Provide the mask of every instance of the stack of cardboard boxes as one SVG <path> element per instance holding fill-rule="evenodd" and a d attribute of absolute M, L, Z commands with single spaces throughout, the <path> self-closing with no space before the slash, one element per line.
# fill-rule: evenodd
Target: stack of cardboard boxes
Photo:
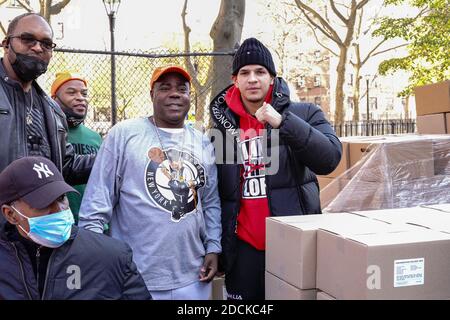
<path fill-rule="evenodd" d="M 417 125 L 417 132 L 423 134 L 441 134 L 450 133 L 450 80 L 437 83 L 418 87 L 414 89 L 416 103 Z"/>
<path fill-rule="evenodd" d="M 392 136 L 360 137 L 342 138 L 343 152 L 341 162 L 336 170 L 328 176 L 318 176 L 319 184 L 321 191 L 321 205 L 327 212 L 339 212 L 355 210 L 371 210 L 383 208 L 393 208 L 410 207 L 425 204 L 444 202 L 450 202 L 450 182 L 447 178 L 450 172 L 450 135 L 390 135 Z"/>
<path fill-rule="evenodd" d="M 272 217 L 267 219 L 266 277 L 266 299 L 316 299 L 320 300 L 339 299 L 450 299 L 450 279 L 448 272 L 450 265 L 450 211 L 450 205 L 424 207 L 306 216 Z"/>

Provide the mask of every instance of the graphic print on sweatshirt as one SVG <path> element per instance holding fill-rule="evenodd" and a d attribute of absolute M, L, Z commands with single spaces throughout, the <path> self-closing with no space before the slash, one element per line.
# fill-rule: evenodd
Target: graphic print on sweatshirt
<path fill-rule="evenodd" d="M 191 213 L 196 209 L 198 199 L 197 190 L 206 184 L 205 169 L 200 163 L 192 154 L 185 151 L 181 152 L 177 149 L 173 148 L 169 148 L 164 152 L 160 147 L 151 147 L 147 153 L 149 161 L 146 168 L 145 177 L 145 182 L 148 194 L 153 199 L 157 206 L 170 214 L 171 220 L 177 222 Z"/>
<path fill-rule="evenodd" d="M 263 160 L 262 136 L 257 136 L 255 137 L 241 141 L 240 144 L 244 173 L 243 171 L 244 182 L 243 180 L 242 197 L 244 199 L 249 199 L 266 198 L 265 170 L 265 166 Z"/>

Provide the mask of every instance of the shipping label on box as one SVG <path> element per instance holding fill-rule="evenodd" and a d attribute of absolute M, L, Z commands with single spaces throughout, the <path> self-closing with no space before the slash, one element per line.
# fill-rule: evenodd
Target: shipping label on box
<path fill-rule="evenodd" d="M 394 260 L 394 288 L 398 287 L 402 287 L 418 285 L 423 285 L 424 283 L 425 271 L 424 273 L 425 262 L 425 258 L 416 258 L 414 259 L 408 259 Z"/>

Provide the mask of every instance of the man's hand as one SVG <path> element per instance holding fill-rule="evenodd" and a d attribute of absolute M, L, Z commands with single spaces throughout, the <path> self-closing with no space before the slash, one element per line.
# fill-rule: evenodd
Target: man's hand
<path fill-rule="evenodd" d="M 264 102 L 262 106 L 256 111 L 255 115 L 258 121 L 264 124 L 269 123 L 273 128 L 277 128 L 281 125 L 282 117 L 271 105 Z"/>
<path fill-rule="evenodd" d="M 214 277 L 218 269 L 218 255 L 215 253 L 210 253 L 205 256 L 203 265 L 200 272 L 200 281 L 206 282 L 210 282 Z"/>

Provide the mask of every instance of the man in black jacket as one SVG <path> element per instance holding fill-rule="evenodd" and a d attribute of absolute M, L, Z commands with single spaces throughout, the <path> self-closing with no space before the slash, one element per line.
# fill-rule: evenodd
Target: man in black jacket
<path fill-rule="evenodd" d="M 326 174 L 332 172 L 340 161 L 342 149 L 340 141 L 319 107 L 309 103 L 290 102 L 288 86 L 282 78 L 276 77 L 276 71 L 270 52 L 261 42 L 254 38 L 249 38 L 242 43 L 235 55 L 233 61 L 232 77 L 234 84 L 223 91 L 211 102 L 210 107 L 214 125 L 215 144 L 222 212 L 222 254 L 220 258 L 221 268 L 226 274 L 225 281 L 229 299 L 265 299 L 264 279 L 265 265 L 265 219 L 269 216 L 315 214 L 321 213 L 318 182 L 315 174 Z"/>
<path fill-rule="evenodd" d="M 25 13 L 14 18 L 9 24 L 6 37 L 2 42 L 4 55 L 0 62 L 0 127 L 2 131 L 0 138 L 0 172 L 9 164 L 16 159 L 26 156 L 42 156 L 52 160 L 63 174 L 67 182 L 71 184 L 82 184 L 87 182 L 94 161 L 95 155 L 76 155 L 73 146 L 67 142 L 67 125 L 64 114 L 58 105 L 48 97 L 35 81 L 40 75 L 46 72 L 55 45 L 53 41 L 53 32 L 50 26 L 43 17 L 35 13 Z"/>
<path fill-rule="evenodd" d="M 66 192 L 77 192 L 72 187 L 65 183 L 61 174 L 52 161 L 42 157 L 25 157 L 14 161 L 0 173 L 0 207 L 4 217 L 0 219 L 0 300 L 7 299 L 21 300 L 26 299 L 34 300 L 97 299 L 152 299 L 143 280 L 132 259 L 132 252 L 129 246 L 122 242 L 104 235 L 81 229 L 74 225 L 74 219 L 65 196 Z"/>

